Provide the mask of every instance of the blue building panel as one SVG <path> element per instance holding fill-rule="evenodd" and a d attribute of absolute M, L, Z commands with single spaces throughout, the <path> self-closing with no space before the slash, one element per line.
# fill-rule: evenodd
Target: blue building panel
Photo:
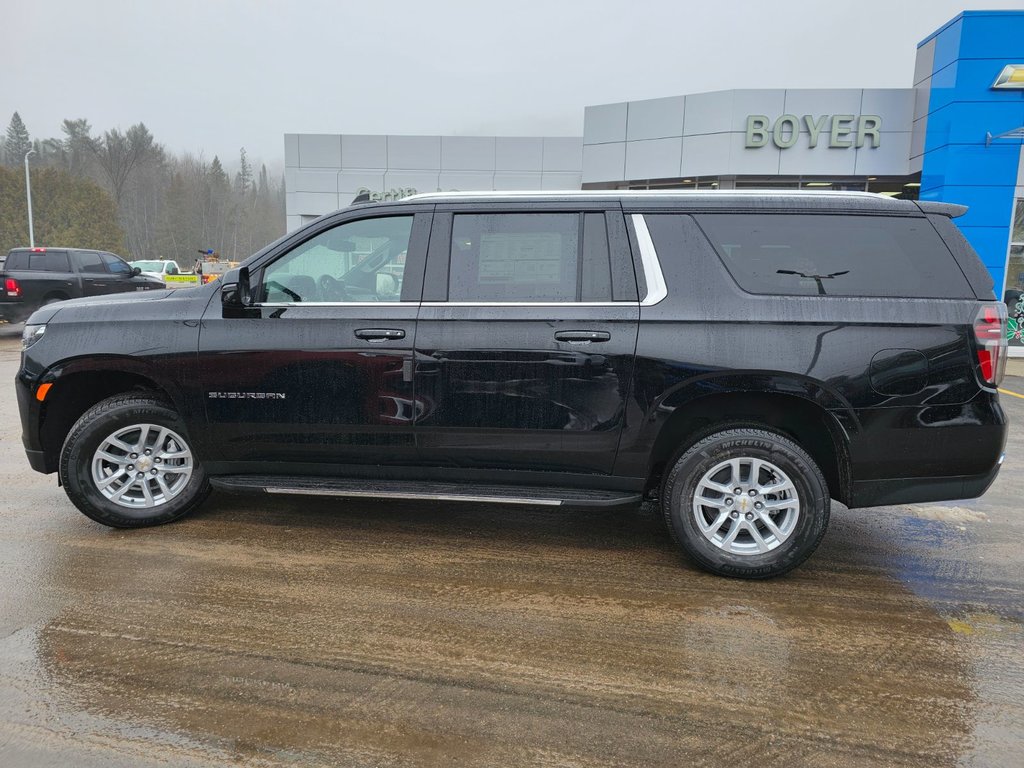
<path fill-rule="evenodd" d="M 921 198 L 926 199 L 946 199 L 941 197 L 936 198 L 925 194 L 940 188 L 961 186 L 998 188 L 1005 194 L 1006 188 L 1015 186 L 1020 147 L 1017 143 L 999 142 L 987 147 L 983 143 L 947 145 L 926 153 L 921 182 Z"/>
<path fill-rule="evenodd" d="M 961 15 L 943 27 L 936 36 L 935 50 L 933 61 L 933 73 L 939 71 L 960 59 L 961 36 L 963 28 L 964 14 Z"/>
<path fill-rule="evenodd" d="M 960 229 L 966 237 L 980 254 L 988 253 L 994 256 L 990 259 L 982 258 L 983 262 L 992 275 L 997 295 L 1001 295 L 1000 290 L 1003 285 L 1006 266 L 1006 260 L 1005 256 L 1007 240 L 1006 228 L 1000 227 L 974 227 L 960 225 Z"/>
<path fill-rule="evenodd" d="M 919 195 L 922 200 L 941 200 L 958 203 L 968 207 L 968 212 L 955 220 L 961 229 L 968 226 L 989 227 L 1001 227 L 1004 232 L 1004 241 L 1000 258 L 1005 258 L 1009 232 L 1007 223 L 1012 216 L 1013 200 L 1012 193 L 1008 196 L 1004 188 L 991 186 L 948 186 L 943 189 L 944 198 L 937 197 L 934 190 L 924 191 Z"/>
<path fill-rule="evenodd" d="M 992 89 L 991 85 L 1007 63 L 1024 63 L 1024 59 L 988 58 L 982 59 L 959 61 L 932 77 L 928 107 L 929 121 L 944 109 L 950 107 L 997 110 L 1006 108 L 1008 117 L 1000 118 L 992 113 L 978 114 L 974 122 L 1005 119 L 1009 119 L 1008 115 L 1017 115 L 1024 107 L 1024 91 L 1011 89 Z M 984 89 L 980 94 L 979 85 Z M 1015 123 L 1012 127 L 1016 127 L 1021 123 Z"/>
<path fill-rule="evenodd" d="M 1024 89 L 992 89 L 994 81 L 1007 64 L 1024 64 L 1024 11 L 987 12 L 965 12 L 921 43 L 934 39 L 934 54 L 929 94 L 920 198 L 968 205 L 970 211 L 956 222 L 992 274 L 999 294 L 1003 288 L 1020 157 L 1020 139 L 987 141 L 987 134 L 995 136 L 1024 126 Z"/>

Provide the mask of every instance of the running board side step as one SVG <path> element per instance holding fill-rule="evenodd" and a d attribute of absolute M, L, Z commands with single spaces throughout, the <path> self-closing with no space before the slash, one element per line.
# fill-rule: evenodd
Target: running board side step
<path fill-rule="evenodd" d="M 209 478 L 211 485 L 219 490 L 231 492 L 261 492 L 269 494 L 441 501 L 573 507 L 613 507 L 640 504 L 641 493 L 625 491 L 589 490 L 524 486 L 459 484 L 418 481 L 374 481 L 311 477 L 238 475 Z"/>

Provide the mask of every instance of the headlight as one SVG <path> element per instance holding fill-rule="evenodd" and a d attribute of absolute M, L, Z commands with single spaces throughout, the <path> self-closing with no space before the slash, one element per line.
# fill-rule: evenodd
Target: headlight
<path fill-rule="evenodd" d="M 46 324 L 39 324 L 33 325 L 25 324 L 22 336 L 22 350 L 26 350 L 40 339 L 44 335 L 46 328 Z"/>

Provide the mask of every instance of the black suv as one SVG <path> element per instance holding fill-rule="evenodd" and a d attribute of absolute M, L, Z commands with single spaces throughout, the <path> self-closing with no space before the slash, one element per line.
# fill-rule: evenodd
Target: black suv
<path fill-rule="evenodd" d="M 21 322 L 41 306 L 64 300 L 115 293 L 162 289 L 166 287 L 162 281 L 140 275 L 140 271 L 112 253 L 87 249 L 34 247 L 12 249 L 0 267 L 0 321 Z"/>
<path fill-rule="evenodd" d="M 197 507 L 212 487 L 270 493 L 605 507 L 657 500 L 672 535 L 699 564 L 717 573 L 754 578 L 782 574 L 810 556 L 826 530 L 832 498 L 854 507 L 975 497 L 987 490 L 1001 463 L 1007 425 L 996 392 L 1005 359 L 1005 305 L 995 300 L 990 276 L 951 220 L 965 208 L 853 193 L 560 193 L 421 194 L 400 202 L 357 205 L 324 217 L 264 248 L 217 283 L 194 289 L 68 302 L 38 311 L 27 324 L 17 387 L 28 457 L 38 472 L 57 472 L 72 502 L 88 516 L 109 526 L 134 527 L 169 522 Z"/>

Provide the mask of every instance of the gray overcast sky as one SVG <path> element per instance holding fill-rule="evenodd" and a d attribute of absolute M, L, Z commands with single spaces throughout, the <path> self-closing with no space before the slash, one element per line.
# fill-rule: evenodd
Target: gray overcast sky
<path fill-rule="evenodd" d="M 1022 0 L 858 0 L 854 3 L 831 3 L 826 0 L 715 0 L 708 2 L 625 0 L 474 2 L 439 0 L 334 1 L 182 0 L 138 2 L 102 0 L 2 0 L 3 73 L 0 77 L 0 124 L 17 109 L 34 137 L 58 135 L 61 118 L 87 117 L 97 131 L 143 120 L 166 147 L 234 160 L 240 146 L 279 169 L 283 162 L 283 132 L 320 132 L 548 135 L 581 135 L 584 105 L 739 87 L 910 87 L 917 42 L 963 9 L 1024 7 Z"/>

